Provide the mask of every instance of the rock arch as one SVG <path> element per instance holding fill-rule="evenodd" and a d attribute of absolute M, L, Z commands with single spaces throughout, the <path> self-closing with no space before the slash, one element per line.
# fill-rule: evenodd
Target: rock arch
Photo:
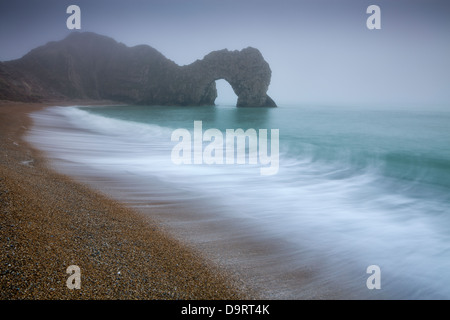
<path fill-rule="evenodd" d="M 187 74 L 187 81 L 196 84 L 193 90 L 193 101 L 197 100 L 199 104 L 213 104 L 217 96 L 215 81 L 222 79 L 228 82 L 231 86 L 238 98 L 237 103 L 237 107 L 276 107 L 275 102 L 266 94 L 270 83 L 271 75 L 271 70 L 268 64 L 264 59 L 261 53 L 255 48 L 249 47 L 240 51 L 230 51 L 226 49 L 212 52 L 205 56 L 202 60 L 198 60 L 190 65 L 183 67 L 183 71 Z"/>

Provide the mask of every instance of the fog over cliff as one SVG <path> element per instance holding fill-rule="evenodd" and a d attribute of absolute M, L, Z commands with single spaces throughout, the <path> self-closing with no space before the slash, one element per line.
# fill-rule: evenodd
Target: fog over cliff
<path fill-rule="evenodd" d="M 25 101 L 29 102 L 78 99 L 109 100 L 132 104 L 153 105 L 191 106 L 214 105 L 217 95 L 216 80 L 225 79 L 238 97 L 236 107 L 276 107 L 275 102 L 266 94 L 271 80 L 271 69 L 258 49 L 250 47 L 240 50 L 230 51 L 226 49 L 214 51 L 188 65 L 180 66 L 165 57 L 155 49 L 147 45 L 141 45 L 130 47 L 117 42 L 112 38 L 89 32 L 74 32 L 61 41 L 53 41 L 34 49 L 20 59 L 0 63 L 0 100 Z"/>
<path fill-rule="evenodd" d="M 129 46 L 144 44 L 157 48 L 164 56 L 180 65 L 188 65 L 212 51 L 225 48 L 231 51 L 252 47 L 260 49 L 272 70 L 272 78 L 268 93 L 277 103 L 346 104 L 360 105 L 369 104 L 450 104 L 450 60 L 450 37 L 449 1 L 440 0 L 379 0 L 375 1 L 359 0 L 319 0 L 315 1 L 287 0 L 282 1 L 264 0 L 227 1 L 195 0 L 190 1 L 172 0 L 131 1 L 107 0 L 90 1 L 81 0 L 76 3 L 81 9 L 81 31 L 90 31 L 109 36 Z M 32 49 L 46 42 L 65 38 L 71 31 L 66 28 L 66 8 L 73 2 L 56 0 L 28 1 L 0 1 L 0 62 L 20 58 Z M 381 30 L 369 30 L 366 26 L 367 6 L 377 4 L 381 9 Z"/>

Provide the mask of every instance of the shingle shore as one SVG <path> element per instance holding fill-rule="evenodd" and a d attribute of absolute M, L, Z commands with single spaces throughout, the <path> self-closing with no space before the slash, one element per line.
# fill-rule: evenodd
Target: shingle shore
<path fill-rule="evenodd" d="M 242 283 L 211 264 L 200 255 L 172 238 L 155 223 L 127 207 L 94 191 L 87 187 L 51 170 L 43 157 L 20 138 L 32 123 L 27 114 L 45 105 L 1 102 L 0 108 L 0 299 L 198 299 L 245 299 L 249 297 L 241 287 Z M 68 289 L 66 282 L 70 275 L 65 272 L 69 265 L 78 265 L 81 271 L 81 289 Z"/>

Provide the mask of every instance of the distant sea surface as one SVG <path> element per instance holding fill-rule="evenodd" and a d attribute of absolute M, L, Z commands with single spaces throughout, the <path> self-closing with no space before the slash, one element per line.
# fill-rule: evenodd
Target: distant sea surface
<path fill-rule="evenodd" d="M 233 106 L 185 107 L 150 106 L 52 107 L 33 114 L 34 125 L 26 139 L 45 152 L 59 170 L 72 175 L 98 177 L 90 181 L 100 189 L 112 194 L 139 208 L 158 212 L 158 218 L 164 220 L 164 208 L 178 202 L 179 214 L 189 211 L 189 217 L 173 222 L 173 226 L 205 248 L 220 241 L 224 243 L 238 239 L 264 239 L 278 244 L 276 256 L 260 257 L 261 263 L 278 265 L 285 270 L 310 270 L 314 276 L 309 286 L 332 287 L 355 293 L 357 298 L 422 299 L 450 299 L 450 108 L 393 106 L 389 107 L 366 107 L 283 105 L 278 108 L 266 109 L 237 108 Z M 226 129 L 273 129 L 279 129 L 279 169 L 277 175 L 260 175 L 260 165 L 174 164 L 171 160 L 172 149 L 178 143 L 170 140 L 174 129 L 183 128 L 193 132 L 194 121 L 202 120 L 203 130 L 216 127 L 225 135 Z M 282 298 L 308 297 L 300 284 L 291 279 L 290 285 L 275 289 Z M 371 274 L 365 272 L 371 265 L 379 265 L 381 273 L 381 289 L 368 290 L 365 283 Z M 236 223 L 236 231 L 229 228 L 218 233 L 198 228 L 202 221 Z M 227 264 L 247 263 L 244 254 Z"/>

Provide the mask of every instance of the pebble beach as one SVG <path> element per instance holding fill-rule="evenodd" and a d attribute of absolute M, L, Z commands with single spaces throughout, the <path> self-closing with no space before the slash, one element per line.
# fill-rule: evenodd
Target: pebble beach
<path fill-rule="evenodd" d="M 21 139 L 31 124 L 29 113 L 43 108 L 49 104 L 16 103 L 4 101 L 0 105 L 0 300 L 27 299 L 35 300 L 112 299 L 221 299 L 249 299 L 249 292 L 240 280 L 215 266 L 193 250 L 173 238 L 156 222 L 68 177 L 55 172 L 43 155 Z M 65 270 L 72 265 L 78 266 L 81 271 L 81 289 L 69 289 L 66 283 L 70 275 Z"/>

